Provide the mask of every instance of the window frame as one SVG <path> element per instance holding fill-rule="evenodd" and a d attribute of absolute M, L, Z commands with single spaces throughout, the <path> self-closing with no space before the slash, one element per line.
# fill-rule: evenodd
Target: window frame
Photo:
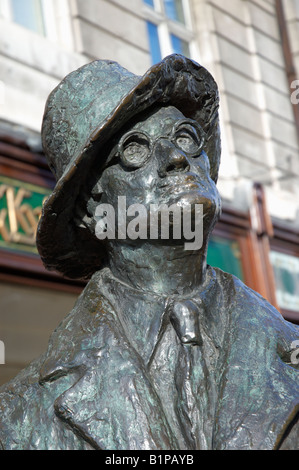
<path fill-rule="evenodd" d="M 43 13 L 43 20 L 45 32 L 42 34 L 34 30 L 25 27 L 14 21 L 11 0 L 0 0 L 0 18 L 1 18 L 27 30 L 29 32 L 49 40 L 60 45 L 70 51 L 75 51 L 75 46 L 72 22 L 71 9 L 68 0 L 41 0 L 41 4 Z"/>
<path fill-rule="evenodd" d="M 183 0 L 183 7 L 185 20 L 185 24 L 172 20 L 166 16 L 163 0 L 154 0 L 154 8 L 151 7 L 143 2 L 143 11 L 144 19 L 156 25 L 158 29 L 158 34 L 162 58 L 174 53 L 173 50 L 171 40 L 171 34 L 188 43 L 190 54 L 190 56 L 193 60 L 200 61 L 199 55 L 192 24 L 191 17 L 191 6 L 188 0 Z"/>

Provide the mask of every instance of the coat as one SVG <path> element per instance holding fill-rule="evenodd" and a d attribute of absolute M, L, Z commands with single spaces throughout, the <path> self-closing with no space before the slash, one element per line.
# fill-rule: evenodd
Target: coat
<path fill-rule="evenodd" d="M 299 373 L 292 348 L 299 337 L 299 328 L 288 322 L 264 299 L 233 276 L 215 268 L 207 267 L 205 282 L 185 303 L 195 306 L 199 329 L 197 340 L 190 344 L 184 343 L 169 314 L 169 299 L 133 289 L 115 279 L 107 267 L 94 274 L 73 309 L 52 334 L 46 353 L 31 364 L 14 379 L 0 389 L 0 446 L 4 449 L 46 449 L 69 450 L 82 449 L 127 450 L 260 449 L 299 448 L 297 416 L 299 404 Z"/>

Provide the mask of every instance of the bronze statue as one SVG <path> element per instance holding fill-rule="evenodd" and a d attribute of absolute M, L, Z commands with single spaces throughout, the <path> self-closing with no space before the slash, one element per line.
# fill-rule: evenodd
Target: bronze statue
<path fill-rule="evenodd" d="M 206 265 L 206 252 L 209 236 L 220 214 L 221 206 L 216 186 L 220 157 L 217 86 L 213 78 L 203 67 L 180 55 L 171 55 L 153 67 L 142 77 L 137 77 L 112 61 L 95 61 L 68 75 L 51 94 L 46 105 L 42 134 L 44 149 L 58 183 L 45 204 L 38 231 L 37 244 L 45 265 L 70 277 L 90 279 L 73 309 L 51 336 L 47 352 L 0 390 L 0 442 L 3 449 L 146 449 L 150 450 L 237 449 L 294 449 L 299 447 L 297 422 L 299 398 L 298 364 L 292 359 L 299 335 L 298 327 L 289 323 L 264 299 L 233 276 Z M 126 206 L 143 205 L 147 214 L 153 204 L 190 208 L 194 219 L 197 205 L 203 208 L 203 243 L 199 249 L 185 250 L 186 237 L 174 237 L 175 225 L 172 219 L 168 238 L 129 237 L 121 233 L 118 206 L 120 196 L 126 200 Z M 116 208 L 116 237 L 99 239 L 96 233 L 102 221 L 96 210 L 102 203 Z"/>

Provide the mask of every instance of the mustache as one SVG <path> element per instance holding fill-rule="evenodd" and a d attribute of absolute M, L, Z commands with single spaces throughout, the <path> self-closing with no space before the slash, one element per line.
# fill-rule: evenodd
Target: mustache
<path fill-rule="evenodd" d="M 164 178 L 162 182 L 157 186 L 160 188 L 165 188 L 170 186 L 194 184 L 201 184 L 201 180 L 200 176 L 194 173 L 190 172 L 185 172 L 187 173 L 179 173 L 170 175 Z"/>

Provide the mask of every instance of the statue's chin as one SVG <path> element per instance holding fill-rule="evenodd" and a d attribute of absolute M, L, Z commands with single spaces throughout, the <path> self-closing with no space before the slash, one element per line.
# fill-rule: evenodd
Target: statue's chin
<path fill-rule="evenodd" d="M 203 245 L 205 239 L 207 239 L 218 218 L 220 210 L 220 203 L 217 197 L 214 199 L 206 197 L 194 191 L 182 194 L 178 197 L 173 197 L 165 203 L 166 211 L 164 215 L 159 210 L 157 238 L 150 240 L 155 243 L 174 245 L 182 245 L 190 240 L 190 232 L 199 237 L 200 230 L 202 231 Z M 151 230 L 151 218 L 148 213 L 148 235 Z M 164 237 L 166 233 L 169 237 Z M 158 207 L 162 208 L 161 203 Z"/>
<path fill-rule="evenodd" d="M 117 219 L 115 226 L 115 240 L 121 240 L 125 243 L 134 244 L 144 243 L 146 239 L 149 243 L 169 245 L 181 245 L 189 241 L 193 237 L 202 238 L 204 244 L 216 222 L 220 211 L 220 200 L 217 192 L 211 192 L 206 195 L 197 190 L 189 191 L 183 192 L 178 192 L 174 193 L 154 204 L 152 202 L 146 206 L 144 211 L 138 209 L 126 219 L 124 228 L 122 226 L 122 231 L 126 230 L 126 239 L 119 235 L 119 224 Z"/>

